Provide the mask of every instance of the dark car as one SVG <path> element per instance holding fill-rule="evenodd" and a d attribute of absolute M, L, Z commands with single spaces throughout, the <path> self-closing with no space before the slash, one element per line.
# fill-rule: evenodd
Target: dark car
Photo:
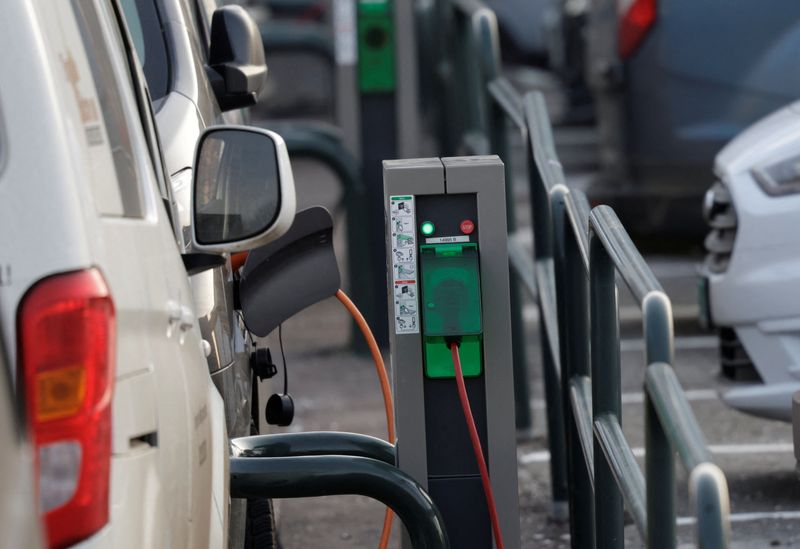
<path fill-rule="evenodd" d="M 800 96 L 800 73 L 797 69 L 797 57 L 800 50 L 800 3 L 795 0 L 750 1 L 710 0 L 596 0 L 590 4 L 586 32 L 587 79 L 594 94 L 599 130 L 603 177 L 594 190 L 595 196 L 615 203 L 635 233 L 644 234 L 660 231 L 698 235 L 704 232 L 699 205 L 706 188 L 715 155 L 730 139 L 760 118 Z"/>

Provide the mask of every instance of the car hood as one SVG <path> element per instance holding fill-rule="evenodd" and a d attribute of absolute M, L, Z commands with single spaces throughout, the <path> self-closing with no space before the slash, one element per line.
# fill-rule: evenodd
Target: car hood
<path fill-rule="evenodd" d="M 762 163 L 766 163 L 773 159 L 777 161 L 791 155 L 792 149 L 800 155 L 800 101 L 797 101 L 763 118 L 746 129 L 725 146 L 716 156 L 714 171 L 718 177 L 727 180 Z"/>

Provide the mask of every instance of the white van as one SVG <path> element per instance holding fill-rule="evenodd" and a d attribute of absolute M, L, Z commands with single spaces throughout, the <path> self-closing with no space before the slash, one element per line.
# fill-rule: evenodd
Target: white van
<path fill-rule="evenodd" d="M 0 549 L 17 549 L 23 547 L 27 549 L 39 549 L 43 547 L 41 525 L 38 516 L 35 497 L 31 488 L 33 484 L 33 464 L 24 417 L 24 411 L 15 397 L 11 385 L 10 370 L 4 344 L 0 337 L 0 531 L 3 535 L 0 539 Z"/>
<path fill-rule="evenodd" d="M 226 6 L 218 8 L 200 0 L 121 0 L 120 4 L 147 82 L 171 187 L 177 206 L 177 219 L 183 236 L 182 251 L 191 252 L 190 194 L 195 143 L 204 128 L 218 124 L 244 124 L 246 114 L 241 107 L 254 103 L 263 84 L 267 70 L 261 37 L 255 24 L 241 6 Z M 190 285 L 202 335 L 207 342 L 208 364 L 212 379 L 225 401 L 227 434 L 232 438 L 258 434 L 259 410 L 253 406 L 253 378 L 264 370 L 251 367 L 251 362 L 264 355 L 255 353 L 254 340 L 245 328 L 237 309 L 236 282 L 230 259 L 226 258 L 221 264 L 190 276 Z M 229 535 L 230 549 L 242 549 L 254 533 L 261 539 L 275 537 L 270 502 L 262 498 L 231 501 Z M 236 89 L 237 78 L 242 84 L 236 93 L 230 93 L 229 88 Z"/>
<path fill-rule="evenodd" d="M 144 85 L 115 0 L 4 0 L 0 20 L 0 197 L 0 325 L 33 438 L 39 501 L 50 547 L 219 548 L 226 546 L 228 445 L 222 399 L 211 381 L 186 274 L 218 263 L 213 257 L 237 245 L 245 249 L 263 244 L 287 231 L 294 214 L 294 193 L 283 140 L 269 132 L 223 126 L 206 130 L 199 143 L 193 183 L 193 253 L 181 256 L 176 239 L 176 215 Z"/>

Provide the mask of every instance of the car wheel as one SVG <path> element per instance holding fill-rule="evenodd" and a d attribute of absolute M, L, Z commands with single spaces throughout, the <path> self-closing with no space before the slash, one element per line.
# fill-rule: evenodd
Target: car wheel
<path fill-rule="evenodd" d="M 280 546 L 277 539 L 277 535 L 273 505 L 271 500 L 266 498 L 248 498 L 247 503 L 246 529 L 245 532 L 245 549 L 278 549 Z"/>
<path fill-rule="evenodd" d="M 274 508 L 272 500 L 265 498 L 247 498 L 245 533 L 245 549 L 279 549 Z M 254 419 L 250 429 L 251 435 L 259 435 L 259 430 Z M 257 395 L 254 399 L 255 409 L 258 409 Z"/>

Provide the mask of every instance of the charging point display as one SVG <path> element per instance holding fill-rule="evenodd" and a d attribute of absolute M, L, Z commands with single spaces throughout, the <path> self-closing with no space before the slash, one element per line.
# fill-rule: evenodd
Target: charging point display
<path fill-rule="evenodd" d="M 393 91 L 395 87 L 395 61 L 394 32 L 392 4 L 389 0 L 358 0 L 358 48 L 359 64 L 358 69 L 359 87 L 362 92 L 386 92 Z"/>
<path fill-rule="evenodd" d="M 430 377 L 437 378 L 454 377 L 455 373 L 450 351 L 447 346 L 448 341 L 457 338 L 461 346 L 461 358 L 464 375 L 468 377 L 481 375 L 482 369 L 481 344 L 482 331 L 479 262 L 477 244 L 445 244 L 423 245 L 420 249 L 420 265 L 422 285 L 424 352 L 425 373 Z M 424 235 L 424 223 L 421 229 Z"/>
<path fill-rule="evenodd" d="M 493 532 L 501 531 L 505 548 L 519 548 L 519 521 L 509 294 L 509 279 L 503 163 L 496 157 L 457 158 L 384 161 L 384 187 L 388 266 L 391 270 L 389 306 L 395 324 L 389 338 L 394 381 L 399 467 L 424 485 L 444 516 L 451 545 L 460 549 L 486 549 L 492 547 Z M 456 374 L 456 356 L 463 376 Z M 402 547 L 410 548 L 407 536 Z M 402 297 L 413 291 L 414 297 Z"/>

